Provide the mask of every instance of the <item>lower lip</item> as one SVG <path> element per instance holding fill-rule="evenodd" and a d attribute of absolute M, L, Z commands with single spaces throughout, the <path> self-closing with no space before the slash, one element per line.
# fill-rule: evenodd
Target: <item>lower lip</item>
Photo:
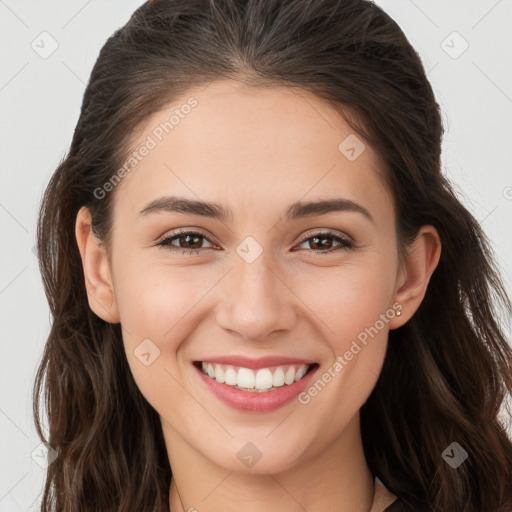
<path fill-rule="evenodd" d="M 224 403 L 238 410 L 249 412 L 267 412 L 272 411 L 282 406 L 291 401 L 301 393 L 310 383 L 314 375 L 318 369 L 318 366 L 309 371 L 302 379 L 290 385 L 285 385 L 276 390 L 267 392 L 253 392 L 243 391 L 231 386 L 218 382 L 214 379 L 203 373 L 200 369 L 193 365 L 202 380 L 210 391 L 219 399 Z"/>

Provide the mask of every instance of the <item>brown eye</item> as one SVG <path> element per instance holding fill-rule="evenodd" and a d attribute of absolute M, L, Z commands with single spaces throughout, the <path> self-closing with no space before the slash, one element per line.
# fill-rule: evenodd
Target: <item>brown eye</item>
<path fill-rule="evenodd" d="M 300 245 L 306 243 L 310 244 L 310 248 L 316 253 L 328 253 L 340 250 L 352 248 L 353 244 L 350 240 L 344 237 L 327 232 L 317 233 L 307 238 L 300 242 Z M 336 247 L 335 243 L 339 244 Z"/>
<path fill-rule="evenodd" d="M 204 240 L 210 242 L 203 234 L 196 232 L 180 232 L 180 233 L 167 237 L 160 241 L 157 245 L 164 247 L 172 251 L 181 251 L 183 253 L 191 253 L 198 254 L 200 249 L 204 248 L 202 246 Z M 178 243 L 174 243 L 176 240 Z"/>

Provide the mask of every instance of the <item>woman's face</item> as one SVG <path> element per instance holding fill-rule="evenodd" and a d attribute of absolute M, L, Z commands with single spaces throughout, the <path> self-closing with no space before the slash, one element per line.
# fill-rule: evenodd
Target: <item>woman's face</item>
<path fill-rule="evenodd" d="M 113 285 L 113 298 L 90 301 L 99 315 L 122 324 L 127 359 L 140 391 L 160 415 L 171 459 L 189 451 L 231 471 L 273 473 L 301 464 L 349 435 L 358 435 L 358 412 L 376 383 L 385 356 L 388 330 L 399 326 L 411 315 L 396 316 L 398 292 L 405 280 L 398 263 L 394 205 L 391 196 L 378 174 L 383 165 L 373 150 L 361 140 L 331 106 L 311 94 L 286 88 L 256 89 L 227 80 L 192 90 L 151 119 L 133 142 L 138 164 L 125 174 L 115 191 L 113 234 L 107 281 Z M 200 370 L 201 362 L 232 362 L 217 369 L 218 382 Z M 301 379 L 290 370 L 291 360 L 317 365 Z M 261 393 L 238 390 L 234 385 L 278 388 Z M 305 206 L 319 201 L 339 201 L 336 208 Z M 189 205 L 196 202 L 215 203 L 216 207 Z M 253 364 L 235 358 L 250 358 Z M 258 361 L 267 356 L 276 360 Z"/>

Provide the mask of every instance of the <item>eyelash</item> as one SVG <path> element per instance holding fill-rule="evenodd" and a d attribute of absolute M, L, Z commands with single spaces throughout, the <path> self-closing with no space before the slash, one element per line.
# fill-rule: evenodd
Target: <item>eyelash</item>
<path fill-rule="evenodd" d="M 328 232 L 318 232 L 303 238 L 299 241 L 299 245 L 314 238 L 330 238 L 341 245 L 332 249 L 321 251 L 323 250 L 310 250 L 316 254 L 329 254 L 341 250 L 347 250 L 353 248 L 354 245 L 348 238 Z M 189 249 L 172 246 L 171 242 L 187 235 L 191 235 L 197 237 L 201 237 L 213 244 L 204 234 L 192 231 L 182 231 L 184 232 L 179 232 L 163 239 L 155 245 L 163 247 L 173 252 L 180 252 L 189 255 L 199 254 L 202 249 Z"/>

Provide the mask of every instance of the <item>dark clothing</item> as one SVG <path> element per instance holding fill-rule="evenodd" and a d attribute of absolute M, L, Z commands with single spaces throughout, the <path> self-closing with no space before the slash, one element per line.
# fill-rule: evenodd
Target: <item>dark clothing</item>
<path fill-rule="evenodd" d="M 425 509 L 420 507 L 414 507 L 407 504 L 404 501 L 397 497 L 395 501 L 388 506 L 383 512 L 418 512 Z"/>
<path fill-rule="evenodd" d="M 415 512 L 401 501 L 398 497 L 393 503 L 386 508 L 384 512 Z"/>

